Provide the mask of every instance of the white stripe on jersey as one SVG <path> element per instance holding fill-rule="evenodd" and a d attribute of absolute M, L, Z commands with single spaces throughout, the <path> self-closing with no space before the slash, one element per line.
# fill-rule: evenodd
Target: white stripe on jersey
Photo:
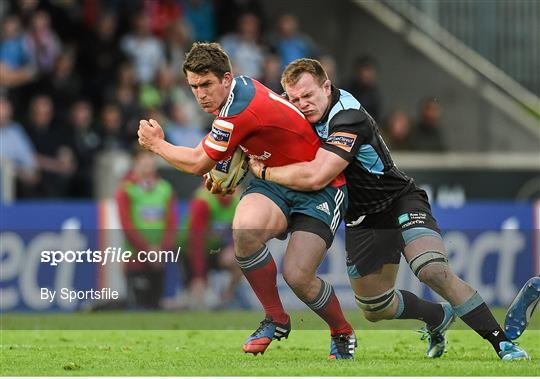
<path fill-rule="evenodd" d="M 234 128 L 234 124 L 230 122 L 221 119 L 217 119 L 212 123 L 219 127 L 232 131 Z"/>
<path fill-rule="evenodd" d="M 213 149 L 214 149 L 221 152 L 225 152 L 227 149 L 228 148 L 224 146 L 220 146 L 218 145 L 213 143 L 207 139 L 205 140 L 205 144 Z"/>
<path fill-rule="evenodd" d="M 229 95 L 227 101 L 222 108 L 218 116 L 225 117 L 227 116 L 227 113 L 231 105 L 234 100 L 234 95 L 233 91 L 235 87 L 236 83 L 236 79 L 233 78 L 231 87 Z"/>
<path fill-rule="evenodd" d="M 292 104 L 285 99 L 279 96 L 278 96 L 271 92 L 268 92 L 270 98 L 279 102 L 294 110 L 296 112 L 303 118 L 305 119 L 305 117 L 301 112 L 300 110 L 299 110 Z"/>

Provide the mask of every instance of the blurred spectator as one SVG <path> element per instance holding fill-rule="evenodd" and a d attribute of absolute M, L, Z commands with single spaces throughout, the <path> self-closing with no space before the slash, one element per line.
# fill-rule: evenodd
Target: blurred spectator
<path fill-rule="evenodd" d="M 93 189 L 93 182 L 92 178 L 95 155 L 100 145 L 100 139 L 97 133 L 93 129 L 93 112 L 91 103 L 86 100 L 78 100 L 71 106 L 70 119 L 70 123 L 72 138 L 72 145 L 78 164 L 78 168 L 75 174 L 72 182 L 71 195 L 75 197 L 80 197 L 87 198 L 92 197 Z"/>
<path fill-rule="evenodd" d="M 211 0 L 186 0 L 183 2 L 185 14 L 185 18 L 188 23 L 193 34 L 194 41 L 209 42 L 216 40 L 214 2 Z"/>
<path fill-rule="evenodd" d="M 376 64 L 372 57 L 364 56 L 357 59 L 354 65 L 354 76 L 344 88 L 353 95 L 373 118 L 375 121 L 380 122 L 381 99 L 379 91 L 376 84 L 377 78 Z"/>
<path fill-rule="evenodd" d="M 168 121 L 166 124 L 165 134 L 168 141 L 175 145 L 185 146 L 193 148 L 197 146 L 204 137 L 205 133 L 203 133 L 198 125 L 190 123 L 189 119 L 185 111 L 182 103 L 174 103 L 171 108 Z"/>
<path fill-rule="evenodd" d="M 170 23 L 167 27 L 165 34 L 165 59 L 167 65 L 172 72 L 175 78 L 175 81 L 179 81 L 180 79 L 184 79 L 182 68 L 188 48 L 191 43 L 191 34 L 186 24 L 182 20 L 178 20 Z"/>
<path fill-rule="evenodd" d="M 410 123 L 409 118 L 405 112 L 396 109 L 388 118 L 386 124 L 383 129 L 382 132 L 385 142 L 391 150 L 411 150 L 410 131 Z"/>
<path fill-rule="evenodd" d="M 150 27 L 153 34 L 162 37 L 168 25 L 179 19 L 181 16 L 182 10 L 178 0 L 146 0 L 144 3 L 144 9 L 150 20 Z"/>
<path fill-rule="evenodd" d="M 281 94 L 283 91 L 281 84 L 281 74 L 282 74 L 280 58 L 274 54 L 270 54 L 265 57 L 263 69 L 263 75 L 260 81 L 266 86 L 278 94 Z"/>
<path fill-rule="evenodd" d="M 155 155 L 137 146 L 134 150 L 132 169 L 120 184 L 116 194 L 116 198 L 121 224 L 125 239 L 125 249 L 136 254 L 140 251 L 164 251 L 177 250 L 174 246 L 177 222 L 176 205 L 175 195 L 171 186 L 168 182 L 158 176 Z M 163 262 L 150 263 L 137 260 L 138 256 L 133 256 L 132 261 L 125 263 L 124 270 L 126 275 L 128 291 L 128 303 L 130 307 L 154 309 L 158 308 L 162 293 L 165 270 Z"/>
<path fill-rule="evenodd" d="M 171 70 L 166 66 L 162 66 L 158 71 L 153 84 L 149 83 L 142 86 L 140 90 L 139 101 L 142 107 L 149 109 L 154 108 L 159 108 L 163 111 L 169 108 L 174 100 L 175 92 L 177 88 L 174 82 L 174 77 Z"/>
<path fill-rule="evenodd" d="M 42 74 L 47 74 L 53 71 L 53 69 L 61 49 L 61 44 L 59 38 L 50 26 L 50 16 L 44 11 L 37 11 L 32 17 L 29 31 L 26 37 L 29 48 L 32 53 L 37 66 L 38 71 Z"/>
<path fill-rule="evenodd" d="M 80 50 L 79 67 L 86 80 L 85 87 L 94 106 L 100 106 L 103 100 L 101 97 L 103 89 L 115 80 L 116 73 L 124 57 L 120 48 L 117 36 L 117 17 L 112 13 L 104 13 L 99 16 L 95 30 L 90 30 L 83 48 Z"/>
<path fill-rule="evenodd" d="M 70 181 L 77 167 L 76 159 L 72 150 L 69 146 L 70 142 L 68 136 L 54 120 L 54 108 L 53 103 L 50 97 L 45 95 L 38 95 L 32 99 L 30 106 L 30 117 L 29 124 L 27 128 L 29 135 L 36 149 L 38 164 L 42 174 L 39 186 L 42 196 L 49 197 L 63 197 L 67 196 Z"/>
<path fill-rule="evenodd" d="M 220 308 L 228 307 L 235 294 L 237 286 L 241 278 L 241 272 L 236 263 L 234 250 L 232 246 L 231 227 L 236 207 L 240 199 L 238 195 L 217 196 L 212 194 L 201 186 L 195 193 L 189 208 L 189 218 L 186 225 L 181 230 L 181 240 L 180 245 L 186 252 L 185 259 L 180 260 L 189 293 L 190 307 L 197 309 L 206 308 L 208 304 L 206 303 L 208 287 L 208 271 L 213 270 L 226 270 L 230 272 L 230 279 L 227 286 L 219 296 L 221 303 Z"/>
<path fill-rule="evenodd" d="M 100 150 L 126 150 L 128 143 L 124 137 L 123 132 L 123 124 L 122 115 L 119 106 L 114 103 L 106 103 L 101 111 L 101 118 L 99 128 L 101 135 L 101 139 Z"/>
<path fill-rule="evenodd" d="M 413 131 L 411 139 L 415 150 L 420 151 L 442 152 L 447 150 L 442 133 L 440 123 L 441 111 L 441 107 L 437 99 L 433 97 L 429 97 L 420 102 L 419 111 L 419 120 Z"/>
<path fill-rule="evenodd" d="M 40 0 L 11 0 L 11 11 L 19 17 L 24 28 L 30 27 L 31 22 L 33 17 L 43 4 L 40 5 Z"/>
<path fill-rule="evenodd" d="M 105 103 L 113 103 L 117 104 L 121 111 L 122 119 L 127 127 L 126 134 L 129 138 L 135 138 L 139 120 L 143 113 L 139 103 L 139 95 L 137 81 L 134 68 L 132 64 L 128 62 L 125 62 L 118 68 L 117 79 L 113 86 L 108 88 L 105 92 Z"/>
<path fill-rule="evenodd" d="M 23 197 L 30 197 L 35 194 L 35 188 L 39 179 L 39 173 L 34 148 L 29 138 L 21 125 L 12 120 L 12 106 L 8 99 L 4 97 L 0 97 L 0 159 L 4 159 L 9 161 L 13 164 L 15 171 L 17 186 L 17 195 Z"/>
<path fill-rule="evenodd" d="M 278 34 L 274 42 L 274 46 L 281 59 L 282 70 L 292 61 L 301 58 L 315 58 L 318 54 L 318 50 L 314 42 L 306 35 L 299 32 L 298 27 L 298 22 L 295 16 L 291 14 L 283 14 L 278 21 Z"/>
<path fill-rule="evenodd" d="M 260 21 L 255 14 L 247 13 L 239 17 L 237 32 L 228 34 L 221 39 L 220 43 L 229 56 L 232 64 L 235 75 L 245 75 L 257 79 L 261 79 L 264 60 L 264 50 L 262 46 L 259 42 L 260 36 Z"/>
<path fill-rule="evenodd" d="M 82 93 L 82 81 L 78 73 L 74 71 L 74 62 L 75 56 L 71 49 L 65 49 L 60 54 L 55 64 L 53 73 L 44 82 L 39 91 L 49 94 L 53 100 L 56 107 L 59 111 L 57 113 L 58 120 L 65 124 L 68 111 L 67 106 Z"/>
<path fill-rule="evenodd" d="M 2 23 L 2 39 L 0 43 L 0 86 L 12 87 L 22 85 L 27 83 L 35 77 L 36 69 L 31 51 L 21 29 L 20 20 L 15 16 L 8 16 Z"/>
<path fill-rule="evenodd" d="M 150 21 L 148 17 L 143 11 L 134 16 L 133 21 L 133 30 L 121 39 L 121 47 L 123 51 L 133 62 L 135 69 L 137 80 L 142 83 L 147 83 L 152 81 L 158 68 L 164 63 L 164 50 L 162 42 L 151 34 L 150 27 Z"/>
<path fill-rule="evenodd" d="M 341 87 L 340 85 L 339 78 L 337 72 L 337 64 L 335 60 L 332 56 L 327 54 L 328 55 L 323 55 L 318 59 L 322 66 L 326 72 L 333 85 L 339 88 Z"/>
<path fill-rule="evenodd" d="M 237 31 L 238 20 L 240 16 L 246 13 L 255 14 L 261 22 L 261 24 L 264 24 L 264 10 L 259 0 L 220 0 L 215 3 L 216 8 L 217 22 L 218 35 L 223 35 Z M 264 29 L 264 25 L 262 25 L 262 29 Z"/>

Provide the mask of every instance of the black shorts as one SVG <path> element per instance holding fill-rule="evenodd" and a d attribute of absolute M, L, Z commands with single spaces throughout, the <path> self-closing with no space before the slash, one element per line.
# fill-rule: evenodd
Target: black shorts
<path fill-rule="evenodd" d="M 412 185 L 410 190 L 402 195 L 384 212 L 368 215 L 357 225 L 352 227 L 346 227 L 345 233 L 347 258 L 347 268 L 349 277 L 354 278 L 365 276 L 378 270 L 385 264 L 399 264 L 405 245 L 423 236 L 432 236 L 441 237 L 439 228 L 436 221 L 432 215 L 426 192 Z"/>

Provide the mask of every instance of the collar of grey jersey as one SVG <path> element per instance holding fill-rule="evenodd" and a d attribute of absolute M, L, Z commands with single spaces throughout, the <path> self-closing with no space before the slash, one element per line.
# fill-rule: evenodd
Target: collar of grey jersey
<path fill-rule="evenodd" d="M 334 106 L 336 104 L 339 102 L 341 95 L 340 91 L 336 86 L 332 85 L 331 86 L 331 99 L 330 103 L 323 116 L 316 124 L 320 124 L 325 123 L 329 120 L 328 119 L 330 112 Z"/>

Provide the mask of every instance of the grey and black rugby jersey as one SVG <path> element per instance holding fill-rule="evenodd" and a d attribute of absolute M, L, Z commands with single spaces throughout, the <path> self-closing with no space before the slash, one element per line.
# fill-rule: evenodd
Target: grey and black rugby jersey
<path fill-rule="evenodd" d="M 411 185 L 412 181 L 407 175 L 398 169 L 393 162 L 390 153 L 379 132 L 377 124 L 354 97 L 346 91 L 332 87 L 332 99 L 330 109 L 320 122 L 313 125 L 323 142 L 322 148 L 332 152 L 350 162 L 345 171 L 347 182 L 349 202 L 347 214 L 345 219 L 347 224 L 353 223 L 362 216 L 384 211 Z"/>

